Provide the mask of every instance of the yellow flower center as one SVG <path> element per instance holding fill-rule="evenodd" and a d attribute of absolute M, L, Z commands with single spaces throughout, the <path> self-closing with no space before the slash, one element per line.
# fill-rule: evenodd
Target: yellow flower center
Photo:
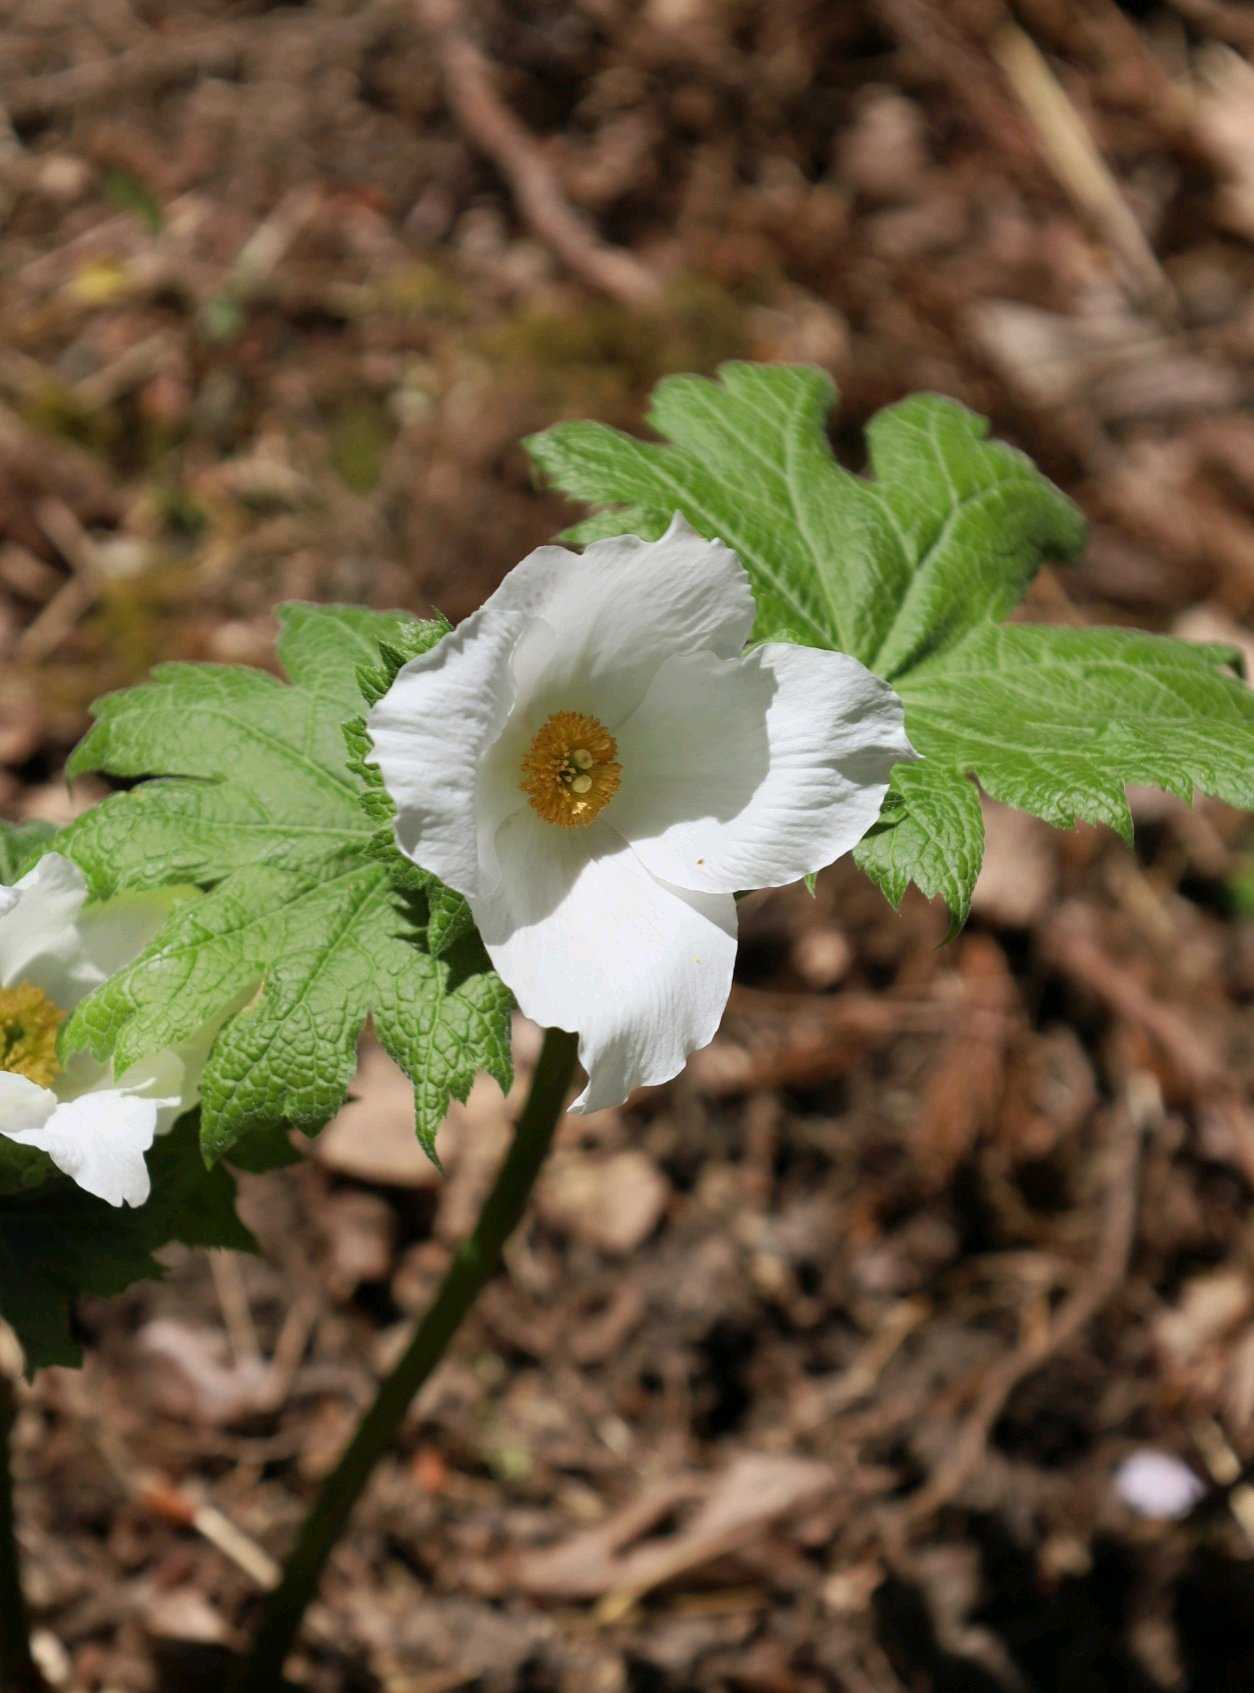
<path fill-rule="evenodd" d="M 28 982 L 20 982 L 16 986 L 0 989 L 0 1070 L 22 1075 L 44 1087 L 51 1086 L 60 1071 L 57 1049 L 58 1030 L 65 1014 L 41 989 Z"/>
<path fill-rule="evenodd" d="M 591 825 L 619 788 L 621 776 L 615 739 L 596 717 L 564 710 L 549 717 L 537 733 L 521 763 L 521 787 L 537 814 L 548 822 L 567 828 Z"/>

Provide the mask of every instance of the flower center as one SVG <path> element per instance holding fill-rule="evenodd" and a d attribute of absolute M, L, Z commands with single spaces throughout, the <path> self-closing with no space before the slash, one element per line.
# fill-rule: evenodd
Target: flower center
<path fill-rule="evenodd" d="M 546 821 L 564 827 L 585 827 L 593 822 L 619 788 L 621 772 L 615 739 L 599 720 L 589 715 L 564 710 L 550 716 L 538 731 L 521 763 L 521 786 L 534 810 Z"/>
<path fill-rule="evenodd" d="M 41 1086 L 49 1087 L 61 1071 L 57 1051 L 58 1030 L 65 1014 L 42 990 L 28 982 L 20 982 L 16 986 L 0 989 L 0 1070 L 22 1075 Z"/>

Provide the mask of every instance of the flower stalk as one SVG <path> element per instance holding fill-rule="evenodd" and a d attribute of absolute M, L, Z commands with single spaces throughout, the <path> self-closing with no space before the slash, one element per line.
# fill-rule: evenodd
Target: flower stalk
<path fill-rule="evenodd" d="M 16 1398 L 11 1380 L 0 1370 L 0 1687 L 7 1693 L 44 1693 L 45 1683 L 31 1654 L 27 1613 L 20 1577 L 20 1561 L 16 1535 L 11 1459 L 12 1430 L 16 1419 Z"/>
<path fill-rule="evenodd" d="M 551 1028 L 546 1034 L 528 1097 L 519 1118 L 515 1137 L 471 1234 L 458 1250 L 438 1292 L 397 1364 L 385 1380 L 336 1466 L 324 1482 L 287 1561 L 279 1584 L 268 1596 L 255 1642 L 236 1683 L 235 1693 L 274 1693 L 282 1684 L 282 1669 L 330 1554 L 381 1457 L 393 1446 L 412 1400 L 444 1356 L 456 1332 L 497 1267 L 504 1246 L 520 1220 L 563 1113 L 576 1062 L 576 1036 Z"/>

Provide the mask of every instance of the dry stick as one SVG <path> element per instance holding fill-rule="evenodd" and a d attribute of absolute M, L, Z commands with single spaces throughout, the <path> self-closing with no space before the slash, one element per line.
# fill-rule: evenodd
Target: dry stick
<path fill-rule="evenodd" d="M 233 1362 L 255 1361 L 261 1358 L 261 1350 L 242 1274 L 236 1256 L 226 1253 L 212 1252 L 208 1255 L 211 1274 L 229 1345 Z"/>
<path fill-rule="evenodd" d="M 123 1492 L 145 1511 L 166 1522 L 194 1530 L 265 1590 L 273 1587 L 279 1579 L 279 1568 L 264 1549 L 209 1501 L 200 1501 L 171 1481 L 151 1471 L 137 1470 L 123 1441 L 102 1421 L 84 1417 L 81 1426 L 88 1440 Z M 0 1682 L 0 1693 L 8 1693 L 4 1683 Z"/>
<path fill-rule="evenodd" d="M 1194 1424 L 1191 1431 L 1196 1445 L 1214 1482 L 1226 1490 L 1228 1507 L 1249 1542 L 1254 1546 L 1254 1489 L 1244 1477 L 1244 1468 L 1217 1418 L 1202 1416 Z"/>
<path fill-rule="evenodd" d="M 1039 155 L 1019 109 L 1008 97 L 992 70 L 984 44 L 974 40 L 953 0 L 875 0 L 876 8 L 889 30 L 912 52 L 926 69 L 946 84 L 954 98 L 964 105 L 996 151 L 1000 165 L 1024 182 L 1039 179 Z"/>
<path fill-rule="evenodd" d="M 24 631 L 17 643 L 16 655 L 27 663 L 41 660 L 56 648 L 93 604 L 99 593 L 102 577 L 94 544 L 67 505 L 52 498 L 37 503 L 36 520 L 72 566 L 73 572 Z"/>
<path fill-rule="evenodd" d="M 993 39 L 992 48 L 1010 86 L 1036 130 L 1045 157 L 1062 186 L 1120 260 L 1125 272 L 1147 299 L 1168 306 L 1174 302 L 1174 291 L 1137 219 L 1095 143 L 1087 125 L 1031 38 L 1015 24 L 1006 24 Z"/>
<path fill-rule="evenodd" d="M 116 1477 L 131 1497 L 148 1512 L 165 1522 L 188 1528 L 199 1534 L 263 1590 L 271 1590 L 278 1584 L 280 1568 L 262 1546 L 210 1502 L 196 1499 L 175 1485 L 156 1475 L 133 1475 L 125 1462 L 119 1462 L 103 1442 L 99 1442 L 99 1450 Z"/>
<path fill-rule="evenodd" d="M 470 1236 L 458 1250 L 436 1296 L 332 1472 L 328 1475 L 285 1564 L 281 1582 L 267 1599 L 257 1637 L 234 1685 L 234 1693 L 275 1693 L 282 1684 L 282 1667 L 318 1586 L 324 1566 L 378 1462 L 392 1446 L 416 1394 L 442 1360 L 456 1332 L 499 1263 L 503 1247 L 520 1220 L 563 1112 L 576 1058 L 576 1037 L 551 1028 L 547 1033 L 513 1141 Z"/>
<path fill-rule="evenodd" d="M 16 1419 L 16 1400 L 12 1382 L 0 1368 L 0 1688 L 5 1693 L 43 1693 L 45 1682 L 31 1654 L 27 1614 L 20 1576 L 20 1563 L 17 1545 L 11 1467 L 12 1430 Z"/>
<path fill-rule="evenodd" d="M 220 72 L 231 68 L 249 43 L 255 24 L 245 30 L 237 23 L 146 43 L 122 53 L 96 59 L 44 76 L 24 78 L 11 83 L 5 101 L 11 119 L 18 123 L 37 121 L 99 101 L 135 94 L 191 74 Z"/>
<path fill-rule="evenodd" d="M 1116 254 L 1125 273 L 1150 303 L 1166 311 L 1174 304 L 1174 292 L 1123 193 L 1098 150 L 1085 123 L 1032 40 L 1017 25 L 1006 21 L 987 46 L 976 37 L 955 0 L 876 0 L 887 25 L 952 89 L 997 149 L 1004 166 L 1026 181 L 1039 176 L 1041 159 Z M 1005 83 L 988 74 L 990 54 L 1002 71 Z"/>
<path fill-rule="evenodd" d="M 294 8 L 263 20 L 248 19 L 147 41 L 125 52 L 87 61 L 59 72 L 16 80 L 5 91 L 5 106 L 13 124 L 35 122 L 102 101 L 114 102 L 189 76 L 219 73 L 231 69 L 245 53 L 288 37 L 304 39 L 316 28 L 332 51 L 349 51 L 370 37 L 392 10 L 392 0 L 363 7 L 356 16 L 318 20 Z"/>
<path fill-rule="evenodd" d="M 1099 945 L 1070 911 L 1064 911 L 1044 932 L 1042 952 L 1049 963 L 1103 1001 L 1121 1019 L 1143 1030 L 1156 1042 L 1190 1088 L 1206 1096 L 1221 1093 L 1229 1074 L 1223 1055 L 1207 1031 L 1193 1017 L 1182 1015 L 1172 1004 L 1155 998 L 1146 986 Z"/>
<path fill-rule="evenodd" d="M 1216 36 L 1224 39 L 1236 47 L 1254 51 L 1254 17 L 1250 14 L 1245 0 L 1200 0 L 1168 0 L 1174 8 L 1199 27 L 1207 28 Z"/>
<path fill-rule="evenodd" d="M 627 305 L 637 307 L 655 301 L 660 291 L 654 275 L 630 255 L 601 241 L 590 226 L 566 201 L 540 144 L 501 101 L 494 85 L 494 67 L 461 28 L 457 0 L 415 0 L 417 16 L 428 34 L 437 57 L 450 107 L 471 142 L 494 162 L 512 190 L 520 211 L 537 235 L 579 279 Z"/>
<path fill-rule="evenodd" d="M 1131 1077 L 1124 1100 L 1115 1117 L 1117 1134 L 1102 1221 L 1099 1247 L 1093 1264 L 1045 1327 L 1025 1340 L 1000 1365 L 991 1370 L 950 1454 L 903 1507 L 902 1527 L 921 1522 L 955 1497 L 973 1476 L 984 1459 L 991 1433 L 1006 1403 L 1016 1387 L 1079 1334 L 1114 1294 L 1124 1276 L 1134 1239 L 1141 1146 L 1148 1124 L 1162 1111 L 1156 1083 L 1147 1074 Z"/>

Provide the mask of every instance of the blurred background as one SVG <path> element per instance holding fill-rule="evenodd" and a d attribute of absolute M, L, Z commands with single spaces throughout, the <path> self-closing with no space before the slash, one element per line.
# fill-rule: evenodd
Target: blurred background
<path fill-rule="evenodd" d="M 1031 613 L 1254 644 L 1254 8 L 1230 0 L 649 0 L 0 0 L 0 806 L 6 816 L 69 816 L 60 770 L 94 697 L 173 657 L 270 664 L 276 599 L 344 599 L 461 616 L 575 514 L 533 487 L 519 437 L 570 415 L 639 429 L 654 380 L 735 357 L 818 362 L 843 389 L 833 444 L 856 467 L 868 415 L 914 388 L 940 389 L 977 408 L 1078 500 L 1093 523 L 1086 559 L 1035 584 Z M 850 865 L 746 904 L 739 980 L 720 1037 L 673 1086 L 565 1130 L 531 1218 L 338 1553 L 293 1673 L 311 1691 L 575 1693 L 1225 1693 L 1254 1686 L 1254 924 L 1254 835 L 1224 806 L 1136 794 L 1137 855 L 1096 829 L 1062 835 L 990 806 L 988 859 L 967 931 L 944 947 L 945 915 L 912 893 L 898 918 Z M 174 1258 L 168 1282 L 82 1312 L 93 1355 L 84 1373 L 46 1372 L 22 1414 L 19 1500 L 42 1660 L 55 1687 L 117 1693 L 213 1688 L 300 1513 L 467 1226 L 508 1133 L 509 1108 L 484 1084 L 446 1128 L 444 1180 L 417 1153 L 400 1075 L 368 1047 L 358 1095 L 297 1171 L 243 1183 L 262 1260 Z"/>

